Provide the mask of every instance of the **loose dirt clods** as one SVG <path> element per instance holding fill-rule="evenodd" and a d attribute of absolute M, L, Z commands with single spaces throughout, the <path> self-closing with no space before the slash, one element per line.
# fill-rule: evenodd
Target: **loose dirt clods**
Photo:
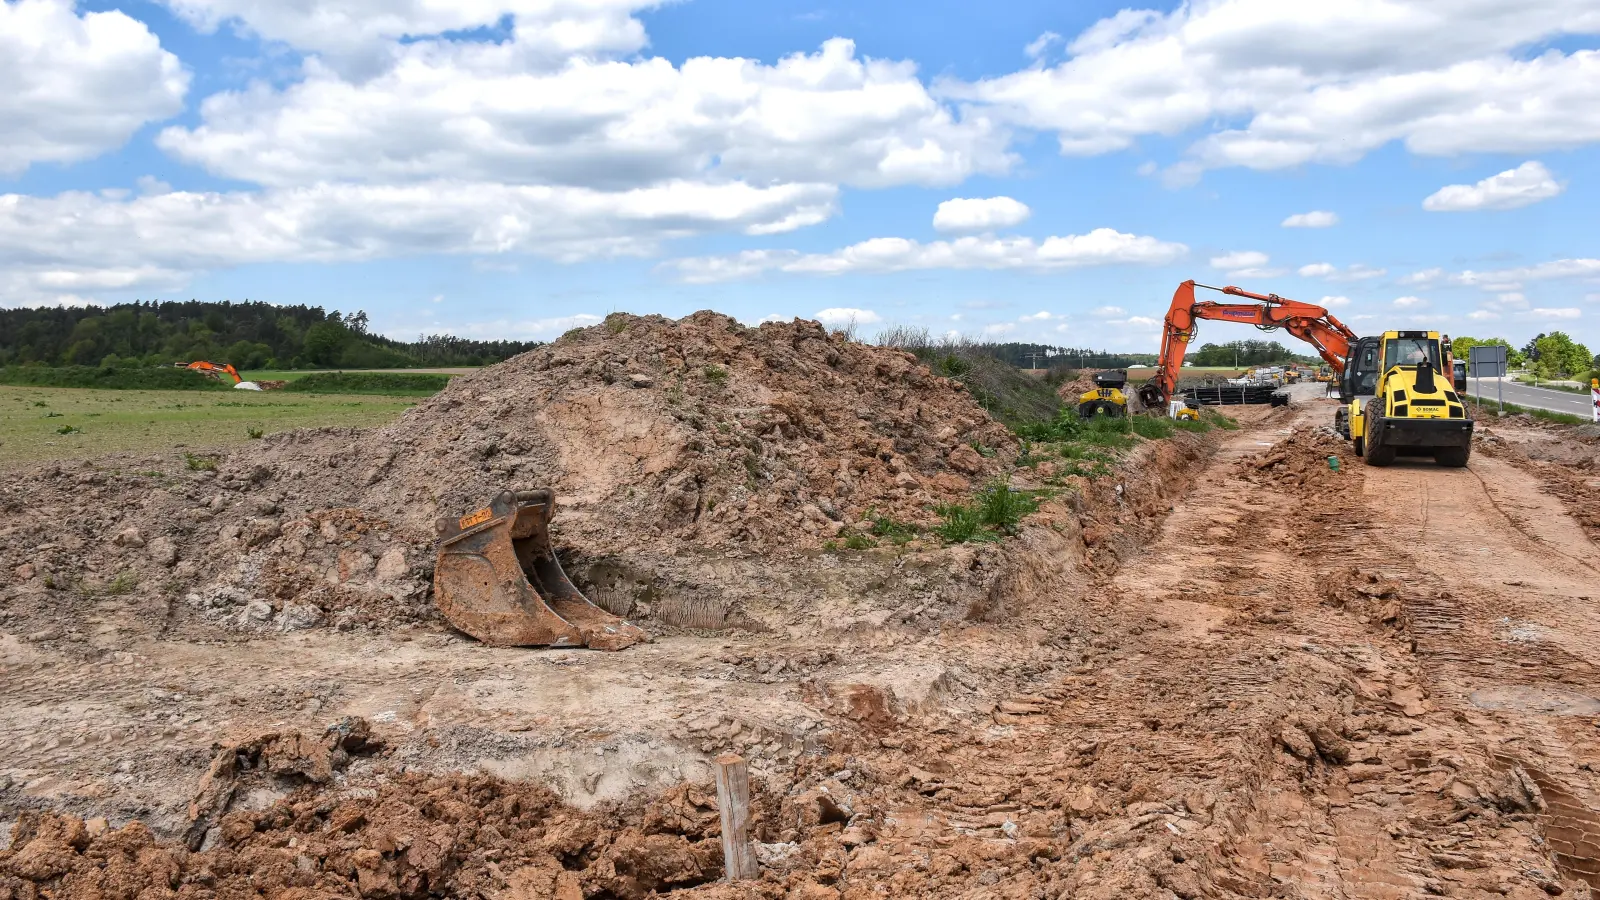
<path fill-rule="evenodd" d="M 1240 429 L 1137 441 L 1099 476 L 1058 479 L 1013 464 L 1020 447 L 962 391 L 896 353 L 847 343 L 806 322 L 752 329 L 703 313 L 682 321 L 621 316 L 456 384 L 388 429 L 274 435 L 201 471 L 173 459 L 112 459 L 21 474 L 0 488 L 0 672 L 0 812 L 0 898 L 83 897 L 709 897 L 1236 898 L 1585 897 L 1595 884 L 1600 814 L 1600 641 L 1600 553 L 1536 466 L 1510 455 L 1517 425 L 1500 425 L 1466 471 L 1409 462 L 1368 470 L 1323 428 L 1333 410 L 1308 387 L 1288 409 L 1239 408 Z M 649 622 L 659 639 L 617 654 L 488 649 L 446 630 L 431 611 L 429 521 L 508 487 L 554 486 L 562 559 L 600 603 Z M 997 476 L 1041 493 L 1042 505 L 1004 542 L 945 545 L 912 528 Z M 709 759 L 731 749 L 751 760 L 759 882 L 723 885 Z M 916 536 L 860 550 L 827 548 L 880 516 Z"/>

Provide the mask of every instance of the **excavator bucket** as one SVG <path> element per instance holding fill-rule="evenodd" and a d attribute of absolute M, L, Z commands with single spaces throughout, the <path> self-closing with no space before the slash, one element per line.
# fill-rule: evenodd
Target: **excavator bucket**
<path fill-rule="evenodd" d="M 434 575 L 435 601 L 443 615 L 457 629 L 491 646 L 528 646 L 583 647 L 615 651 L 649 639 L 643 630 L 593 605 L 569 580 L 553 552 L 548 528 L 554 504 L 552 490 L 503 491 L 488 506 L 459 518 L 444 517 L 435 521 L 439 552 Z"/>

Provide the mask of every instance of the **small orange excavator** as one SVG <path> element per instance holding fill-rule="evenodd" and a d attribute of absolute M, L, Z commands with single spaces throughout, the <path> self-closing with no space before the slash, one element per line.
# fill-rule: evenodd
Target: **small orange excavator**
<path fill-rule="evenodd" d="M 1342 373 L 1356 334 L 1322 307 L 1280 297 L 1274 294 L 1262 295 L 1231 286 L 1215 287 L 1189 280 L 1179 284 L 1164 322 L 1163 339 L 1156 375 L 1140 388 L 1140 398 L 1147 408 L 1164 409 L 1175 396 L 1187 347 L 1197 333 L 1197 322 L 1202 319 L 1251 324 L 1262 330 L 1282 329 L 1312 345 L 1335 372 Z M 1196 300 L 1194 290 L 1198 287 L 1259 302 L 1236 304 Z"/>
<path fill-rule="evenodd" d="M 196 361 L 189 363 L 174 363 L 174 367 L 183 368 L 198 372 L 211 378 L 220 380 L 224 376 L 231 378 L 235 389 L 259 391 L 264 389 L 262 384 L 256 382 L 244 380 L 232 364 L 219 365 L 208 361 Z M 277 382 L 277 386 L 281 386 L 282 382 Z"/>
<path fill-rule="evenodd" d="M 175 367 L 193 370 L 212 378 L 219 379 L 225 374 L 232 378 L 235 385 L 243 382 L 242 377 L 231 364 L 218 365 L 207 361 L 197 361 L 189 363 L 174 363 Z"/>

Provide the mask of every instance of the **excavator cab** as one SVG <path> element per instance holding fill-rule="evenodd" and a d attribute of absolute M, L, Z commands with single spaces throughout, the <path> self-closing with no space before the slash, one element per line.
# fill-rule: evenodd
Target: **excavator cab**
<path fill-rule="evenodd" d="M 1081 418 L 1090 419 L 1102 415 L 1112 417 L 1118 417 L 1127 415 L 1128 400 L 1124 392 L 1128 379 L 1126 370 L 1109 370 L 1092 376 L 1095 388 L 1080 395 L 1078 411 Z"/>
<path fill-rule="evenodd" d="M 1474 424 L 1454 386 L 1447 339 L 1432 331 L 1387 331 L 1380 337 L 1359 339 L 1352 347 L 1340 395 L 1344 405 L 1336 416 L 1336 428 L 1354 442 L 1356 452 L 1372 466 L 1387 466 L 1399 455 L 1431 455 L 1441 466 L 1464 467 L 1468 461 Z"/>
<path fill-rule="evenodd" d="M 1335 414 L 1335 430 L 1347 440 L 1354 440 L 1351 430 L 1352 415 L 1359 416 L 1362 403 L 1376 395 L 1378 379 L 1382 370 L 1382 338 L 1377 336 L 1359 338 L 1351 342 L 1342 373 L 1337 378 L 1340 405 Z"/>
<path fill-rule="evenodd" d="M 453 627 L 491 646 L 551 646 L 619 650 L 648 639 L 643 630 L 593 605 L 568 578 L 554 554 L 548 527 L 555 503 L 552 490 L 503 491 L 486 507 L 463 516 L 436 519 L 438 554 L 434 576 L 435 603 Z"/>

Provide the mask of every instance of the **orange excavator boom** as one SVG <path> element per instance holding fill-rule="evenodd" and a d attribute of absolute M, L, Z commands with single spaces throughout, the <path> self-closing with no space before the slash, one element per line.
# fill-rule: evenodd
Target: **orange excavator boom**
<path fill-rule="evenodd" d="M 176 366 L 193 370 L 214 378 L 220 378 L 224 373 L 231 377 L 234 383 L 239 384 L 244 380 L 232 364 L 219 365 L 206 361 L 196 361 L 189 363 L 175 363 Z"/>
<path fill-rule="evenodd" d="M 1202 319 L 1250 324 L 1262 329 L 1282 328 L 1294 336 L 1311 344 L 1336 373 L 1342 373 L 1350 342 L 1356 339 L 1355 333 L 1322 307 L 1269 294 L 1263 295 L 1232 286 L 1216 287 L 1189 280 L 1179 285 L 1163 324 L 1163 339 L 1156 375 L 1140 391 L 1147 406 L 1164 406 L 1174 396 L 1188 346 L 1196 334 L 1196 323 Z M 1196 300 L 1194 290 L 1198 287 L 1260 302 L 1232 304 Z"/>

